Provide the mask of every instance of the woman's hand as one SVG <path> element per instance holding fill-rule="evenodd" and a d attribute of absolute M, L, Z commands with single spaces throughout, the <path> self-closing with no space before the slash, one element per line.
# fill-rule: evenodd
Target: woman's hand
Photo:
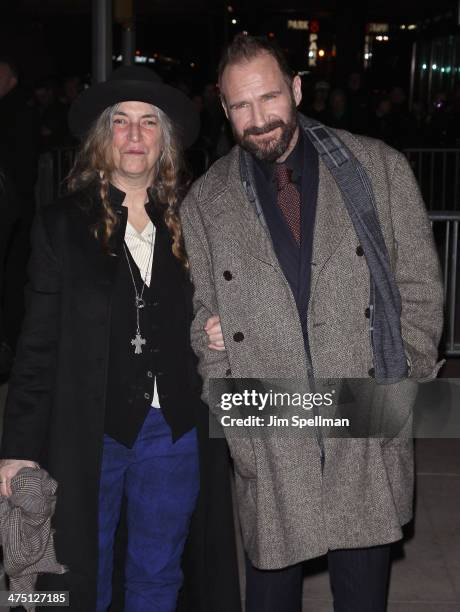
<path fill-rule="evenodd" d="M 207 333 L 209 342 L 208 347 L 211 349 L 219 351 L 224 351 L 225 347 L 223 337 L 219 316 L 211 316 L 207 321 L 204 328 L 205 332 Z"/>
<path fill-rule="evenodd" d="M 0 461 L 0 495 L 9 497 L 12 493 L 11 488 L 11 480 L 22 467 L 32 467 L 39 468 L 38 464 L 32 461 L 12 459 L 4 459 Z"/>

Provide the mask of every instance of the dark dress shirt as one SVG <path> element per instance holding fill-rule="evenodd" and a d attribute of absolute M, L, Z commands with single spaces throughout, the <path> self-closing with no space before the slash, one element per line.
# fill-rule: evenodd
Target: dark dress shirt
<path fill-rule="evenodd" d="M 276 164 L 254 159 L 254 165 L 255 187 L 271 237 L 274 249 L 282 269 L 289 283 L 298 307 L 303 329 L 306 347 L 308 347 L 307 330 L 306 322 L 310 289 L 311 265 L 315 216 L 318 190 L 319 172 L 319 162 L 316 150 L 310 141 L 299 131 L 299 137 L 295 147 L 284 163 L 292 170 L 292 179 L 299 189 L 301 200 L 301 244 L 299 248 L 277 203 L 277 187 L 275 169 Z"/>

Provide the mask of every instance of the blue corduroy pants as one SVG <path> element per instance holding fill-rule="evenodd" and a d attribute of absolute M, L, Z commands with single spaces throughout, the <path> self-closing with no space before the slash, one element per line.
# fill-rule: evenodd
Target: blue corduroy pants
<path fill-rule="evenodd" d="M 97 612 L 105 612 L 110 605 L 112 593 L 113 553 L 115 532 L 119 522 L 122 499 L 126 495 L 128 540 L 125 568 L 125 612 L 174 612 L 176 605 L 177 595 L 182 583 L 181 558 L 199 488 L 199 469 L 196 430 L 191 430 L 173 444 L 171 438 L 171 431 L 160 410 L 151 408 L 133 447 L 128 448 L 106 435 L 104 439 L 99 498 L 99 542 Z"/>

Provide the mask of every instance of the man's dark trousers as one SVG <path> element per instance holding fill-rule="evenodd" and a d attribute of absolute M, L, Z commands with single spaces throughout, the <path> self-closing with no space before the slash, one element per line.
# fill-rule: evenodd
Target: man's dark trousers
<path fill-rule="evenodd" d="M 390 545 L 367 548 L 330 551 L 327 556 L 331 585 L 333 591 L 335 612 L 385 612 L 387 593 L 390 558 Z M 281 570 L 258 570 L 246 559 L 246 612 L 302 612 L 302 596 L 303 564 L 300 563 Z"/>

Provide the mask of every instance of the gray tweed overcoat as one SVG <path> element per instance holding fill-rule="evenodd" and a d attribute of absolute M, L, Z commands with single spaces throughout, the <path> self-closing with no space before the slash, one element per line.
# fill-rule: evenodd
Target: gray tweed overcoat
<path fill-rule="evenodd" d="M 319 445 L 313 437 L 235 437 L 228 428 L 226 433 L 235 467 L 236 489 L 244 546 L 253 564 L 262 569 L 278 569 L 325 553 L 330 549 L 364 547 L 389 543 L 402 538 L 401 526 L 412 518 L 414 465 L 412 441 L 405 439 L 325 439 L 325 470 L 321 469 Z M 240 149 L 236 147 L 193 185 L 180 210 L 195 290 L 195 318 L 192 328 L 192 344 L 199 358 L 204 384 L 204 400 L 209 401 L 209 379 L 227 376 L 306 379 L 307 367 L 301 324 L 292 292 L 279 264 L 268 233 L 247 196 L 240 176 Z M 404 156 L 379 141 L 336 130 L 336 135 L 349 147 L 369 175 L 374 191 L 380 221 L 402 302 L 402 334 L 413 378 L 435 377 L 438 369 L 437 349 L 442 327 L 443 300 L 439 265 L 425 208 L 416 181 Z M 337 185 L 324 164 L 320 160 L 317 211 L 314 232 L 308 324 L 311 358 L 315 377 L 368 377 L 372 362 L 369 321 L 364 314 L 369 302 L 369 272 L 365 258 L 359 255 L 357 238 Z M 209 350 L 202 330 L 208 316 L 220 315 L 226 349 L 225 353 Z"/>

